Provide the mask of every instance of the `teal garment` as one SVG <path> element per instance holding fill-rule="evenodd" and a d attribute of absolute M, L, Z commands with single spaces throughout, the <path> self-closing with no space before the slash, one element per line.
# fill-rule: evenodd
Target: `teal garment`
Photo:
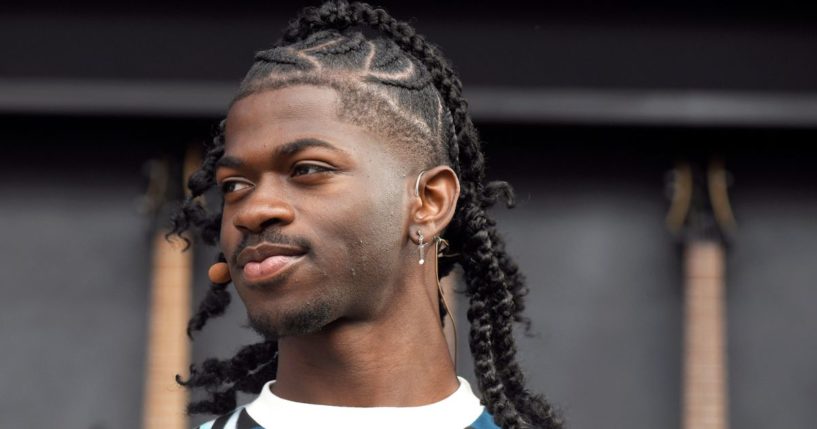
<path fill-rule="evenodd" d="M 475 422 L 470 425 L 467 429 L 501 429 L 495 423 L 491 414 L 490 414 L 486 408 L 483 412 Z"/>
<path fill-rule="evenodd" d="M 264 428 L 252 419 L 242 406 L 233 412 L 223 415 L 218 418 L 197 427 L 197 429 L 276 429 L 274 428 Z M 501 429 L 494 422 L 491 414 L 485 409 L 477 420 L 464 429 Z"/>

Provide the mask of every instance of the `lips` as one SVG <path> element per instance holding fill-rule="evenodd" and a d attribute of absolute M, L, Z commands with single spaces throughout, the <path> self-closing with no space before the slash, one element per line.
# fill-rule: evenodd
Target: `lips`
<path fill-rule="evenodd" d="M 237 264 L 243 270 L 244 276 L 247 280 L 255 280 L 267 278 L 274 276 L 279 273 L 292 264 L 301 259 L 306 252 L 300 248 L 271 244 L 262 244 L 251 248 L 247 248 L 240 252 L 237 258 Z"/>

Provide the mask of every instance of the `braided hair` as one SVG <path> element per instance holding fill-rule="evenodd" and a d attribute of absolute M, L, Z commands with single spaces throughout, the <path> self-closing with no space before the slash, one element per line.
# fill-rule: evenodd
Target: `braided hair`
<path fill-rule="evenodd" d="M 338 94 L 340 119 L 389 135 L 387 139 L 425 166 L 448 164 L 459 177 L 461 189 L 454 217 L 445 231 L 452 257 L 439 260 L 439 274 L 446 277 L 458 263 L 463 271 L 469 305 L 467 315 L 470 325 L 469 345 L 474 359 L 477 384 L 485 405 L 500 427 L 561 428 L 562 420 L 544 398 L 527 390 L 517 358 L 512 329 L 515 321 L 529 329 L 530 322 L 522 316 L 527 288 L 518 267 L 508 254 L 487 210 L 500 200 L 513 207 L 513 191 L 505 181 L 485 182 L 485 162 L 476 130 L 469 115 L 460 80 L 442 54 L 405 22 L 398 21 L 381 8 L 339 0 L 304 9 L 272 48 L 257 53 L 234 101 L 264 90 L 304 84 L 332 87 Z M 177 382 L 189 388 L 205 388 L 209 398 L 189 404 L 187 412 L 222 414 L 236 408 L 236 392 L 258 393 L 266 381 L 277 377 L 277 341 L 268 340 L 243 347 L 232 359 L 207 359 L 199 366 L 192 365 L 187 381 L 177 376 Z M 191 192 L 172 219 L 172 234 L 181 235 L 190 228 L 196 230 L 205 244 L 217 245 L 222 213 L 210 213 L 198 198 L 215 185 L 215 164 L 224 154 L 223 120 L 216 137 L 209 144 L 201 168 L 191 176 L 187 186 Z M 223 314 L 231 299 L 225 285 L 212 285 L 187 327 L 189 336 L 203 328 L 209 319 Z M 379 37 L 368 37 L 355 28 L 378 33 Z"/>

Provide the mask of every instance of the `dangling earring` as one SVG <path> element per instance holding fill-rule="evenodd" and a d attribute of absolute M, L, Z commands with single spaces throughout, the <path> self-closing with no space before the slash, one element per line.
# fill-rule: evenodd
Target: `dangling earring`
<path fill-rule="evenodd" d="M 208 276 L 210 280 L 213 284 L 225 284 L 230 283 L 231 277 L 227 263 L 223 262 L 217 262 L 210 267 L 208 271 Z"/>
<path fill-rule="evenodd" d="M 421 230 L 417 229 L 417 234 L 419 237 L 419 242 L 418 246 L 419 254 L 419 265 L 423 265 L 425 261 L 424 255 L 425 251 L 425 247 L 428 246 L 428 243 L 424 243 L 424 236 Z"/>

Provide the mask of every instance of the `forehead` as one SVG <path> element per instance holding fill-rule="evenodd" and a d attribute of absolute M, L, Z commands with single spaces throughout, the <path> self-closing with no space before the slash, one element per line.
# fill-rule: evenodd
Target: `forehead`
<path fill-rule="evenodd" d="M 259 149 L 265 150 L 303 138 L 316 138 L 327 142 L 351 154 L 368 159 L 376 158 L 379 162 L 392 161 L 400 163 L 399 156 L 389 149 L 390 144 L 386 137 L 365 127 L 340 118 L 338 112 L 344 108 L 336 90 L 327 86 L 304 85 L 297 85 L 282 88 L 265 90 L 253 93 L 235 102 L 229 110 L 225 127 L 225 152 L 230 153 Z"/>
<path fill-rule="evenodd" d="M 248 95 L 235 102 L 228 112 L 225 131 L 228 136 L 256 131 L 263 129 L 284 131 L 288 128 L 296 127 L 300 129 L 309 130 L 328 129 L 336 131 L 346 130 L 349 126 L 340 122 L 337 115 L 338 99 L 336 92 L 329 87 L 299 86 L 289 87 L 262 91 Z"/>

